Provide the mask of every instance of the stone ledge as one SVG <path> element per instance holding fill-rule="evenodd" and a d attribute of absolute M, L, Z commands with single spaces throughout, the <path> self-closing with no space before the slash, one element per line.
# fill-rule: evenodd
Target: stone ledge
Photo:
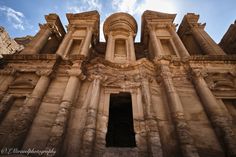
<path fill-rule="evenodd" d="M 3 55 L 3 58 L 6 60 L 16 59 L 23 60 L 36 60 L 43 59 L 54 60 L 58 58 L 60 56 L 56 54 L 15 54 L 13 55 Z"/>

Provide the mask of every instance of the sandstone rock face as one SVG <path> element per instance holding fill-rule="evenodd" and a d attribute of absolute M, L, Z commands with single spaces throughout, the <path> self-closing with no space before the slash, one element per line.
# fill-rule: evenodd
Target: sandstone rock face
<path fill-rule="evenodd" d="M 219 44 L 222 48 L 227 54 L 235 54 L 236 52 L 236 36 L 235 38 L 236 34 L 236 21 L 232 24 L 231 24 L 229 28 L 221 40 Z"/>
<path fill-rule="evenodd" d="M 127 13 L 116 13 L 108 17 L 104 23 L 104 33 L 106 42 L 99 42 L 99 12 L 93 11 L 66 15 L 69 22 L 66 33 L 57 14 L 45 15 L 46 23 L 40 25 L 40 30 L 32 39 L 26 38 L 16 40 L 22 43 L 29 42 L 20 53 L 4 55 L 4 60 L 7 64 L 0 71 L 0 155 L 22 156 L 87 157 L 218 157 L 236 157 L 236 141 L 235 137 L 236 127 L 236 56 L 226 52 L 219 45 L 214 42 L 204 29 L 205 25 L 198 23 L 199 16 L 192 13 L 186 14 L 177 32 L 174 22 L 176 14 L 168 14 L 148 10 L 142 14 L 141 42 L 135 43 L 135 37 L 138 29 L 135 19 Z M 21 155 L 19 151 L 26 151 Z M 15 149 L 14 153 L 11 148 Z"/>
<path fill-rule="evenodd" d="M 4 28 L 0 26 L 0 56 L 2 59 L 2 54 L 11 54 L 21 51 L 24 47 L 24 46 L 17 44 L 15 40 L 14 42 L 14 40 L 10 38 L 8 34 Z"/>

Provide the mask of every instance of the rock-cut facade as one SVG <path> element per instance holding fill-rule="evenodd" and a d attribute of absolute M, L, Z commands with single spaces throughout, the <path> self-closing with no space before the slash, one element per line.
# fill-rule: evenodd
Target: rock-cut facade
<path fill-rule="evenodd" d="M 177 30 L 177 25 L 173 23 L 176 15 L 147 10 L 142 15 L 140 42 L 135 42 L 138 27 L 136 21 L 131 15 L 121 12 L 110 15 L 105 21 L 103 27 L 103 34 L 99 34 L 100 16 L 97 11 L 93 11 L 71 14 L 66 14 L 69 23 L 66 30 L 56 14 L 49 14 L 45 16 L 46 22 L 40 25 L 39 31 L 19 53 L 3 55 L 4 61 L 1 66 L 0 73 L 0 145 L 1 155 L 8 155 L 13 157 L 22 156 L 87 157 L 219 157 L 236 157 L 236 53 L 235 22 L 231 27 L 218 45 L 204 29 L 205 24 L 199 23 L 199 15 L 192 13 L 186 14 Z M 99 37 L 104 35 L 106 42 L 99 41 Z M 18 151 L 10 152 L 11 147 Z"/>

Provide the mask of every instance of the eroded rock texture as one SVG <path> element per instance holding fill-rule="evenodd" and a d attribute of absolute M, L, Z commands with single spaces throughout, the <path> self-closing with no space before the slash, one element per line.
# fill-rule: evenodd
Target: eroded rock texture
<path fill-rule="evenodd" d="M 40 30 L 33 38 L 28 37 L 16 40 L 26 46 L 20 53 L 12 55 L 4 55 L 5 66 L 0 71 L 0 143 L 1 155 L 20 156 L 89 157 L 211 157 L 236 157 L 236 141 L 235 137 L 236 125 L 236 56 L 227 52 L 214 42 L 204 29 L 204 24 L 198 23 L 199 16 L 192 13 L 186 14 L 177 32 L 175 23 L 173 24 L 176 14 L 169 14 L 152 11 L 145 11 L 142 16 L 141 37 L 141 42 L 134 42 L 138 30 L 136 21 L 132 16 L 126 13 L 115 13 L 108 17 L 104 23 L 103 30 L 106 42 L 99 42 L 99 23 L 99 13 L 94 11 L 66 15 L 69 22 L 66 32 L 59 18 L 56 14 L 45 15 L 46 23 L 40 25 Z M 8 154 L 11 148 L 22 151 L 33 150 L 27 154 L 19 154 L 19 151 L 12 151 Z"/>

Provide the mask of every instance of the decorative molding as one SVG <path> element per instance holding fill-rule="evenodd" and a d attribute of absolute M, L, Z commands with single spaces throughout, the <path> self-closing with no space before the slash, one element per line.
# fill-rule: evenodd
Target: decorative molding
<path fill-rule="evenodd" d="M 0 70 L 0 75 L 9 75 L 14 76 L 16 74 L 17 70 L 14 68 L 7 68 Z"/>
<path fill-rule="evenodd" d="M 45 69 L 41 70 L 37 70 L 35 73 L 39 76 L 48 76 L 52 74 L 53 70 L 49 69 Z"/>

